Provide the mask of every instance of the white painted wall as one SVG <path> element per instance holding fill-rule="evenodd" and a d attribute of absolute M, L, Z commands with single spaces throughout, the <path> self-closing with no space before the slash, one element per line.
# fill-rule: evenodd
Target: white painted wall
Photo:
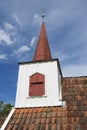
<path fill-rule="evenodd" d="M 19 69 L 18 82 L 17 86 L 16 101 L 15 106 L 16 108 L 27 107 L 32 107 L 49 106 L 57 106 L 61 104 L 59 101 L 61 93 L 59 92 L 61 92 L 59 88 L 59 85 L 61 88 L 60 82 L 58 82 L 58 79 L 61 80 L 61 77 L 59 69 L 57 62 L 57 60 L 52 60 L 54 61 L 42 62 L 32 63 L 20 64 Z M 28 96 L 29 90 L 29 79 L 32 74 L 36 73 L 36 72 L 40 73 L 44 75 L 45 75 L 45 95 L 41 97 L 34 97 L 32 98 Z"/>

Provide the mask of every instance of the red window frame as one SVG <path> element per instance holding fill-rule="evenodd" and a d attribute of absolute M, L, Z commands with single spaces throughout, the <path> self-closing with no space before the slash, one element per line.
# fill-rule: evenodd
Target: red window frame
<path fill-rule="evenodd" d="M 43 74 L 39 73 L 36 73 L 30 76 L 29 89 L 29 96 L 43 96 L 45 93 L 45 76 Z"/>

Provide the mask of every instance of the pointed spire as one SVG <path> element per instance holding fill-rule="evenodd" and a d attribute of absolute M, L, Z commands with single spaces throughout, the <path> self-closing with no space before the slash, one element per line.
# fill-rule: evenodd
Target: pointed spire
<path fill-rule="evenodd" d="M 48 41 L 46 33 L 46 30 L 45 25 L 43 20 L 40 33 L 39 38 L 37 45 L 37 46 L 34 57 L 34 61 L 48 60 L 52 59 L 51 56 L 51 54 Z"/>
<path fill-rule="evenodd" d="M 34 61 L 47 60 L 53 59 L 51 57 L 51 54 L 48 41 L 46 31 L 44 20 L 45 15 L 44 12 L 44 8 L 42 11 L 42 24 L 40 33 L 38 41 L 37 46 L 34 57 Z"/>

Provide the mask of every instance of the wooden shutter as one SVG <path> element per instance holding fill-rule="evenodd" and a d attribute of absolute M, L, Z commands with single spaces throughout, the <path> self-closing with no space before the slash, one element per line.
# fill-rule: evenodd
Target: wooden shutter
<path fill-rule="evenodd" d="M 45 93 L 45 76 L 39 73 L 36 73 L 30 76 L 29 90 L 29 96 L 43 96 Z"/>

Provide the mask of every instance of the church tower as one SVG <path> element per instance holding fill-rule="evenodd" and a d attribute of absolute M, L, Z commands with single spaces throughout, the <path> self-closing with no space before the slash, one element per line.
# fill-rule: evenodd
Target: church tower
<path fill-rule="evenodd" d="M 19 63 L 19 69 L 18 80 L 16 97 L 16 101 L 15 106 L 11 111 L 1 128 L 1 130 L 60 130 L 58 129 L 65 130 L 87 130 L 87 86 L 87 76 L 75 77 L 63 77 L 61 71 L 61 70 L 58 59 L 54 59 L 52 58 L 50 49 L 46 32 L 45 24 L 43 20 L 41 27 L 41 29 L 33 61 L 27 62 L 23 62 Z M 42 14 L 44 20 L 44 13 L 43 15 Z M 62 84 L 61 82 L 62 79 Z M 62 89 L 63 86 L 63 91 Z"/>
<path fill-rule="evenodd" d="M 58 59 L 52 59 L 51 53 L 49 45 L 47 36 L 46 31 L 44 20 L 42 22 L 41 29 L 37 45 L 33 61 L 29 62 L 25 62 L 19 63 L 19 70 L 18 79 L 17 90 L 15 108 L 32 107 L 50 106 L 59 106 L 61 105 L 61 101 L 60 101 L 62 96 L 61 95 L 61 81 L 62 75 Z M 44 13 L 43 16 L 41 17 L 44 17 Z"/>

